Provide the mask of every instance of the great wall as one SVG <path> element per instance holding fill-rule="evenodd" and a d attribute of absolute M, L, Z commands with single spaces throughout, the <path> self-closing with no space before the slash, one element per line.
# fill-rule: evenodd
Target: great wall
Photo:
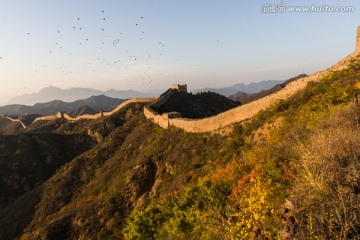
<path fill-rule="evenodd" d="M 93 115 L 87 114 L 75 117 L 75 118 L 70 116 L 69 114 L 61 112 L 58 112 L 54 115 L 42 116 L 35 119 L 32 123 L 36 122 L 37 121 L 49 121 L 57 119 L 65 119 L 69 121 L 76 121 L 86 119 L 95 119 L 108 116 L 124 108 L 130 104 L 135 103 L 150 103 L 154 102 L 157 98 L 134 98 L 127 100 L 120 104 L 120 105 L 110 112 L 102 112 Z M 2 115 L 2 117 L 14 122 L 18 122 L 23 126 L 21 127 L 26 128 L 26 125 L 19 119 L 15 119 L 5 115 Z"/>
<path fill-rule="evenodd" d="M 93 115 L 82 115 L 74 118 L 65 113 L 58 113 L 54 115 L 39 117 L 33 121 L 47 121 L 59 118 L 63 118 L 69 121 L 77 121 L 83 119 L 96 119 L 102 117 L 108 116 L 132 103 L 152 103 L 144 107 L 144 115 L 147 119 L 164 128 L 172 126 L 182 129 L 188 132 L 211 132 L 226 126 L 249 119 L 260 111 L 270 107 L 279 101 L 287 98 L 306 87 L 309 82 L 315 82 L 333 72 L 346 68 L 352 59 L 360 54 L 360 27 L 357 28 L 356 48 L 354 52 L 329 68 L 296 80 L 286 85 L 284 88 L 277 92 L 252 102 L 240 106 L 214 116 L 201 119 L 191 119 L 181 118 L 181 114 L 176 112 L 166 113 L 161 115 L 152 109 L 152 107 L 158 107 L 164 103 L 177 91 L 187 91 L 187 86 L 185 85 L 175 84 L 167 91 L 158 98 L 135 98 L 127 100 L 121 104 L 111 112 L 103 112 Z M 26 128 L 25 124 L 18 119 L 13 119 L 7 116 L 2 116 L 12 121 L 21 123 L 24 128 Z"/>
<path fill-rule="evenodd" d="M 19 119 L 15 119 L 8 116 L 2 115 L 1 117 L 10 120 L 8 121 L 17 122 L 21 124 L 23 128 L 26 128 L 26 125 Z"/>

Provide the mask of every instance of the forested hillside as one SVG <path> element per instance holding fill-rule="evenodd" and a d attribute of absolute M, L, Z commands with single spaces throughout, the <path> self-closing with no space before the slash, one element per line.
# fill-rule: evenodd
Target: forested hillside
<path fill-rule="evenodd" d="M 67 161 L 62 162 L 49 179 L 18 195 L 10 202 L 4 202 L 0 209 L 0 239 L 232 239 L 357 239 L 359 234 L 360 194 L 360 109 L 353 100 L 356 92 L 360 90 L 360 59 L 355 59 L 347 69 L 332 73 L 315 83 L 311 83 L 302 91 L 275 104 L 272 108 L 260 112 L 250 120 L 236 124 L 218 133 L 188 133 L 176 128 L 163 129 L 149 121 L 143 115 L 143 104 L 135 103 L 108 117 L 74 122 L 59 121 L 40 122 L 25 131 L 26 136 L 38 136 L 45 133 L 66 136 L 81 136 L 92 144 L 90 149 L 82 148 L 78 155 Z M 3 140 L 10 136 L 1 136 Z"/>

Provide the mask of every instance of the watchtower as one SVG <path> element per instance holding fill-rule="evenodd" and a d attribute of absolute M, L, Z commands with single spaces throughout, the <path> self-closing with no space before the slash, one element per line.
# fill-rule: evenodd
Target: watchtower
<path fill-rule="evenodd" d="M 172 89 L 176 89 L 178 92 L 187 92 L 187 84 L 173 84 L 172 87 Z"/>
<path fill-rule="evenodd" d="M 64 113 L 62 112 L 57 112 L 56 114 L 56 118 L 62 119 L 63 117 L 64 119 Z"/>
<path fill-rule="evenodd" d="M 360 52 L 360 26 L 358 26 L 357 30 L 356 45 L 356 52 Z"/>

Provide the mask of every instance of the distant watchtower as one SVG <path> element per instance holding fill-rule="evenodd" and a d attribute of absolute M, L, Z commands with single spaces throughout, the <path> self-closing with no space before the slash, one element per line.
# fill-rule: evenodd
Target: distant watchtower
<path fill-rule="evenodd" d="M 187 92 L 187 84 L 173 84 L 172 87 L 172 89 L 176 89 L 178 92 Z"/>
<path fill-rule="evenodd" d="M 356 45 L 356 52 L 360 52 L 360 25 L 357 29 Z"/>
<path fill-rule="evenodd" d="M 56 118 L 62 119 L 63 117 L 64 119 L 64 113 L 62 112 L 57 112 L 56 114 Z"/>

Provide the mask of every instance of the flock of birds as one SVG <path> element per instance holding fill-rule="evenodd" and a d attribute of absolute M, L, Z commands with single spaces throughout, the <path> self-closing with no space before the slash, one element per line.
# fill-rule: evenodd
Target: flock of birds
<path fill-rule="evenodd" d="M 105 11 L 103 10 L 98 13 L 98 19 L 87 19 L 87 17 L 75 17 L 72 23 L 64 27 L 57 27 L 51 32 L 45 33 L 50 42 L 41 46 L 44 50 L 41 56 L 49 54 L 43 58 L 43 63 L 35 61 L 28 64 L 33 66 L 33 71 L 31 74 L 32 80 L 42 79 L 50 73 L 61 73 L 59 82 L 66 82 L 75 81 L 80 77 L 84 78 L 80 74 L 92 75 L 92 79 L 98 78 L 98 82 L 102 81 L 104 89 L 108 89 L 113 88 L 114 78 L 130 86 L 146 85 L 148 89 L 156 89 L 155 83 L 158 80 L 170 80 L 177 83 L 177 75 L 158 63 L 167 52 L 167 45 L 162 38 L 157 40 L 153 35 L 148 35 L 144 28 L 146 22 L 143 16 L 139 16 L 132 22 L 124 22 L 128 27 L 117 31 L 114 25 L 116 25 L 111 16 L 106 16 Z M 25 32 L 25 40 L 33 40 L 32 43 L 38 47 L 37 38 L 38 40 L 37 32 Z M 45 78 L 43 84 L 49 86 L 47 81 Z M 0 56 L 0 63 L 4 61 L 3 56 Z M 179 59 L 173 59 L 175 63 Z M 28 88 L 25 83 L 24 89 Z M 91 20 L 91 25 L 89 25 L 89 20 Z M 28 81 L 30 86 L 32 81 Z M 198 64 L 193 66 L 197 68 Z"/>
<path fill-rule="evenodd" d="M 119 79 L 119 81 L 127 81 L 131 83 L 136 81 L 137 85 L 153 84 L 155 77 L 163 76 L 165 78 L 176 78 L 176 75 L 171 75 L 163 72 L 163 70 L 152 65 L 153 56 L 157 57 L 162 56 L 166 45 L 163 41 L 153 42 L 154 48 L 150 49 L 148 53 L 137 50 L 136 45 L 141 47 L 142 41 L 146 40 L 146 35 L 144 29 L 140 29 L 145 18 L 140 16 L 134 25 L 135 31 L 126 34 L 126 31 L 114 33 L 113 27 L 105 15 L 105 11 L 101 11 L 101 17 L 96 24 L 101 27 L 97 31 L 96 36 L 92 35 L 96 30 L 95 26 L 90 28 L 86 25 L 87 21 L 79 17 L 76 18 L 71 29 L 58 29 L 50 36 L 54 36 L 52 48 L 47 50 L 49 55 L 54 58 L 58 57 L 62 61 L 66 55 L 66 59 L 70 61 L 56 66 L 64 76 L 63 81 L 76 80 L 76 73 L 83 71 L 94 72 L 98 72 L 103 79 L 98 79 L 107 85 L 108 83 L 103 73 L 115 76 L 117 72 L 122 72 L 121 77 L 127 76 L 127 79 Z M 47 68 L 50 63 L 36 64 L 32 77 L 36 79 L 41 72 L 46 72 Z M 126 46 L 123 40 L 128 37 L 127 42 L 135 37 L 140 42 L 132 42 L 133 46 Z M 91 56 L 86 52 L 86 56 L 82 56 L 84 49 L 91 50 Z M 31 39 L 33 32 L 26 32 L 27 38 Z M 69 46 L 69 38 L 73 42 L 70 48 Z M 77 69 L 81 63 L 84 69 Z M 79 61 L 81 58 L 81 62 L 74 65 L 74 61 Z M 72 60 L 69 59 L 73 56 L 77 56 Z M 68 38 L 70 32 L 72 37 Z M 109 31 L 106 30 L 109 26 Z M 75 47 L 77 43 L 78 47 Z"/>

